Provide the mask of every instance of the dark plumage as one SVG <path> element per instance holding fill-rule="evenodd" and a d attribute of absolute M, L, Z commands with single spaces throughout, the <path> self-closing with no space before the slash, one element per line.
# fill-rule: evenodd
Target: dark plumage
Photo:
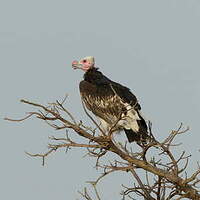
<path fill-rule="evenodd" d="M 81 62 L 82 68 L 85 72 L 83 81 L 81 81 L 79 86 L 82 99 L 89 110 L 101 120 L 101 126 L 105 132 L 109 131 L 109 128 L 111 128 L 121 116 L 121 121 L 120 119 L 116 126 L 119 129 L 124 129 L 129 142 L 134 142 L 132 141 L 141 142 L 145 142 L 147 135 L 147 125 L 140 112 L 141 108 L 139 104 L 135 95 L 131 93 L 130 89 L 122 85 L 111 80 L 102 74 L 94 65 L 94 57 L 87 57 L 79 62 L 72 63 L 74 68 L 78 68 L 78 64 Z M 89 64 L 85 66 L 84 65 L 88 59 Z M 90 63 L 92 67 L 88 67 Z"/>

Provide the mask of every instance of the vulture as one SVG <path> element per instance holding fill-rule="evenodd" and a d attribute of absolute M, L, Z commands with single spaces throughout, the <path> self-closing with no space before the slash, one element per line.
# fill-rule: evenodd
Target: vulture
<path fill-rule="evenodd" d="M 73 61 L 71 66 L 75 69 L 80 69 L 85 72 L 82 80 L 79 85 L 80 92 L 82 100 L 88 110 L 92 112 L 99 120 L 101 129 L 104 133 L 108 133 L 111 128 L 115 125 L 117 130 L 124 130 L 125 133 L 129 142 L 136 142 L 140 144 L 145 144 L 147 140 L 148 136 L 148 128 L 144 118 L 141 113 L 141 107 L 136 97 L 130 90 L 130 89 L 118 83 L 111 80 L 104 75 L 99 70 L 99 68 L 95 67 L 95 60 L 93 56 L 89 56 L 84 58 L 79 61 Z"/>

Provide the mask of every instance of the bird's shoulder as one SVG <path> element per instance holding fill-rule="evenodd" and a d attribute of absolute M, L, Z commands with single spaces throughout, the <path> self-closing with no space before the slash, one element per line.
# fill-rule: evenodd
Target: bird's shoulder
<path fill-rule="evenodd" d="M 96 93 L 97 89 L 96 85 L 89 82 L 85 80 L 82 80 L 79 84 L 79 88 L 81 93 Z"/>
<path fill-rule="evenodd" d="M 128 87 L 124 86 L 123 85 L 116 82 L 112 81 L 111 86 L 116 93 L 125 103 L 129 103 L 132 107 L 133 106 L 137 104 L 138 104 L 138 105 L 138 109 L 140 109 L 140 106 L 137 101 L 137 99 L 135 95 L 134 95 Z"/>
<path fill-rule="evenodd" d="M 117 96 L 124 102 L 129 104 L 133 106 L 137 104 L 138 109 L 140 109 L 140 105 L 138 104 L 137 100 L 136 96 L 133 94 L 129 88 L 117 82 L 111 80 L 102 73 L 103 72 L 98 71 L 98 69 L 95 69 L 85 73 L 84 78 L 84 80 L 80 82 L 80 91 L 85 93 L 90 94 L 93 96 L 108 97 L 112 98 L 113 96 Z"/>

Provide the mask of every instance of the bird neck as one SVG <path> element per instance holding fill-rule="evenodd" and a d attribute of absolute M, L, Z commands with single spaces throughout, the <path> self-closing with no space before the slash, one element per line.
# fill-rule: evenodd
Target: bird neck
<path fill-rule="evenodd" d="M 85 71 L 84 77 L 83 77 L 85 81 L 87 81 L 91 83 L 92 83 L 96 84 L 94 83 L 101 78 L 102 74 L 100 71 L 97 70 L 99 69 L 94 67 L 90 69 L 86 72 Z"/>

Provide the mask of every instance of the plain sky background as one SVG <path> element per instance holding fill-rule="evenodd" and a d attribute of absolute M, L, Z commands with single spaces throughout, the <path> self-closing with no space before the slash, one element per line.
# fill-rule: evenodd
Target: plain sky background
<path fill-rule="evenodd" d="M 97 65 L 103 73 L 110 78 L 127 86 L 136 94 L 142 106 L 143 113 L 153 122 L 154 132 L 159 139 L 163 139 L 172 129 L 176 129 L 182 121 L 185 126 L 190 126 L 190 131 L 179 138 L 183 144 L 183 148 L 193 155 L 188 171 L 190 172 L 197 167 L 196 162 L 199 158 L 200 139 L 199 135 L 200 97 L 200 0 L 195 0 L 98 0 L 64 0 L 51 1 L 43 0 L 21 0 L 15 1 L 9 0 L 5 1 L 0 0 L 0 86 L 1 90 L 0 117 L 0 131 L 1 135 L 0 144 L 0 199 L 8 200 L 13 199 L 27 200 L 44 199 L 53 200 L 82 199 L 77 191 L 81 191 L 87 185 L 86 181 L 95 180 L 101 172 L 96 172 L 94 168 L 94 161 L 90 158 L 84 158 L 85 151 L 81 149 L 73 149 L 67 155 L 62 150 L 50 156 L 45 167 L 41 167 L 41 160 L 28 157 L 23 151 L 35 153 L 46 152 L 49 135 L 62 136 L 62 132 L 56 132 L 43 123 L 35 119 L 31 119 L 21 123 L 13 123 L 2 120 L 4 117 L 21 118 L 26 112 L 34 110 L 32 108 L 19 102 L 22 97 L 39 103 L 45 104 L 63 98 L 67 92 L 69 96 L 66 106 L 77 118 L 89 122 L 81 107 L 78 84 L 82 78 L 83 72 L 71 70 L 71 62 L 75 59 L 79 59 L 85 56 L 91 55 L 95 56 Z M 134 180 L 130 180 L 127 174 L 116 174 L 102 181 L 99 187 L 103 199 L 120 199 L 119 192 L 122 183 L 131 185 Z"/>

